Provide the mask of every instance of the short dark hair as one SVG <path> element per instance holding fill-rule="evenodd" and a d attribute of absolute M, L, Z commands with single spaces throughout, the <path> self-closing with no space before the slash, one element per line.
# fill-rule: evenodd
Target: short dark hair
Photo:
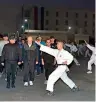
<path fill-rule="evenodd" d="M 54 36 L 50 36 L 50 39 L 55 39 L 55 37 Z"/>
<path fill-rule="evenodd" d="M 47 38 L 46 41 L 47 43 L 47 40 L 50 40 L 50 38 Z"/>
<path fill-rule="evenodd" d="M 62 43 L 64 46 L 64 42 L 62 40 L 58 40 L 57 43 Z"/>

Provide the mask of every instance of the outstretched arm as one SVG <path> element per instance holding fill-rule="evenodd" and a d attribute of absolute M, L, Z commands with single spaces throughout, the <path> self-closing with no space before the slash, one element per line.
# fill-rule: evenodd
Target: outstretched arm
<path fill-rule="evenodd" d="M 94 49 L 96 48 L 90 45 L 85 41 L 87 47 L 92 51 L 96 50 Z"/>
<path fill-rule="evenodd" d="M 53 56 L 56 57 L 57 53 L 57 51 L 56 50 L 43 45 L 40 45 L 40 50 Z"/>
<path fill-rule="evenodd" d="M 65 44 L 65 46 L 70 47 L 72 46 L 69 44 Z"/>

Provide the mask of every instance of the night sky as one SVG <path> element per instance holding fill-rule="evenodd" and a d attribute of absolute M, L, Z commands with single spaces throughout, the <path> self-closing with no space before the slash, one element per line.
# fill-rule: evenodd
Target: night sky
<path fill-rule="evenodd" d="M 30 3 L 34 5 L 47 6 L 54 6 L 52 5 L 57 6 L 61 6 L 62 5 L 63 6 L 77 8 L 85 8 L 94 9 L 95 7 L 95 0 L 0 0 L 0 3 L 4 3 L 9 4 L 13 3 L 16 4 L 29 4 Z"/>
<path fill-rule="evenodd" d="M 34 5 L 37 6 L 51 7 L 51 8 L 55 6 L 57 7 L 74 8 L 76 9 L 77 8 L 89 9 L 96 10 L 94 9 L 95 7 L 95 0 L 0 0 L 0 15 L 1 13 L 0 18 L 0 33 L 5 32 L 12 32 L 16 31 L 16 24 L 17 24 L 19 19 L 18 14 L 22 13 L 21 12 L 21 8 L 23 4 L 30 4 L 34 6 Z"/>

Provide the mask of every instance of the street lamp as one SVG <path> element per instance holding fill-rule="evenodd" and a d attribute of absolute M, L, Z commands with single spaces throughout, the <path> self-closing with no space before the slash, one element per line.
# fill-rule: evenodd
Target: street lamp
<path fill-rule="evenodd" d="M 26 19 L 23 21 L 28 24 L 28 31 L 29 29 L 29 21 L 30 20 Z"/>
<path fill-rule="evenodd" d="M 69 31 L 72 27 L 70 26 L 68 27 Z"/>
<path fill-rule="evenodd" d="M 27 18 L 26 20 L 25 18 L 24 22 L 28 22 Z"/>
<path fill-rule="evenodd" d="M 22 25 L 21 28 L 24 28 L 24 25 Z"/>
<path fill-rule="evenodd" d="M 24 33 L 24 25 L 21 26 L 21 27 L 23 30 L 23 35 Z"/>

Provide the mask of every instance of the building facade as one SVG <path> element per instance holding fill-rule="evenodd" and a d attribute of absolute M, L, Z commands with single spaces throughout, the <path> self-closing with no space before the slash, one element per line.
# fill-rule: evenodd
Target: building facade
<path fill-rule="evenodd" d="M 62 31 L 66 31 L 73 34 L 81 34 L 93 36 L 95 35 L 95 12 L 94 10 L 84 9 L 79 9 L 65 8 L 61 8 L 63 7 L 57 8 L 53 7 L 53 8 L 38 7 L 34 6 L 36 7 L 31 7 L 29 16 L 28 15 L 28 11 L 25 12 L 24 18 L 27 18 L 31 20 L 29 29 L 38 30 L 49 30 Z"/>

